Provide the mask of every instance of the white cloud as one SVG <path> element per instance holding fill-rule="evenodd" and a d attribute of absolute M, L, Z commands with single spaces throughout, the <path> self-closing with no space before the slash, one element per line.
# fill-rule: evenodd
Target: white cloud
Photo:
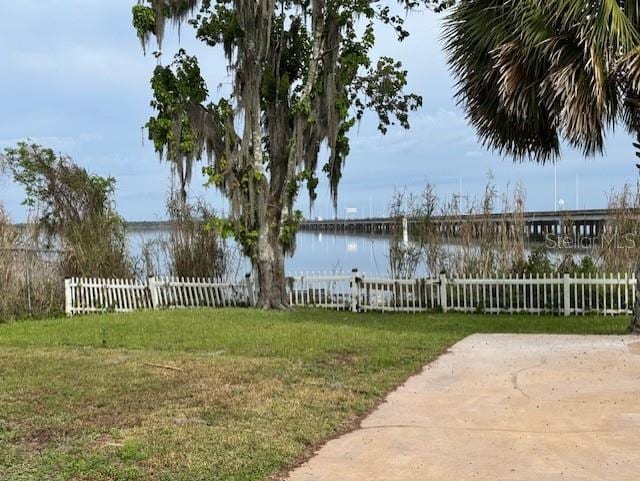
<path fill-rule="evenodd" d="M 486 154 L 482 152 L 476 151 L 468 151 L 466 152 L 465 152 L 464 156 L 470 158 L 480 158 L 486 156 Z"/>

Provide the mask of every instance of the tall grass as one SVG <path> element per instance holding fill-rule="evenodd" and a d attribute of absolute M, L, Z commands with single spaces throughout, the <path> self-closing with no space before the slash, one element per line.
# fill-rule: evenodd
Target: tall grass
<path fill-rule="evenodd" d="M 420 195 L 396 191 L 389 207 L 389 213 L 396 223 L 390 244 L 389 267 L 391 275 L 397 278 L 413 277 L 421 267 L 429 276 L 444 272 L 452 276 L 472 275 L 476 276 L 568 273 L 572 274 L 627 273 L 636 270 L 640 260 L 640 186 L 625 185 L 621 190 L 612 190 L 608 197 L 609 218 L 604 231 L 594 238 L 581 239 L 567 215 L 563 215 L 561 220 L 565 233 L 561 243 L 557 235 L 550 235 L 551 243 L 527 245 L 524 212 L 526 193 L 520 184 L 499 194 L 492 179 L 489 175 L 483 194 L 477 198 L 455 195 L 449 199 L 439 199 L 432 185 L 427 185 Z M 409 243 L 402 242 L 402 217 L 412 218 Z M 496 213 L 502 214 L 498 223 L 492 215 Z M 434 216 L 440 217 L 436 223 Z"/>
<path fill-rule="evenodd" d="M 389 209 L 390 215 L 396 222 L 389 252 L 390 272 L 395 277 L 412 277 L 421 265 L 427 273 L 434 275 L 440 272 L 446 272 L 451 275 L 490 275 L 501 272 L 515 272 L 525 264 L 525 228 L 524 215 L 525 191 L 520 185 L 499 195 L 490 175 L 481 198 L 471 199 L 456 195 L 449 199 L 442 200 L 438 198 L 432 185 L 428 184 L 420 195 L 395 192 Z M 410 243 L 401 242 L 403 217 L 412 218 Z M 498 224 L 491 217 L 496 212 L 501 212 L 503 216 Z M 445 217 L 449 222 L 434 221 L 434 216 Z"/>
<path fill-rule="evenodd" d="M 28 242 L 33 232 L 33 224 L 28 225 L 22 233 L 10 223 L 10 219 L 0 204 L 0 322 L 8 320 L 30 316 L 41 317 L 58 314 L 62 311 L 64 303 L 63 280 L 57 254 L 39 247 Z"/>
<path fill-rule="evenodd" d="M 629 184 L 625 184 L 620 190 L 612 190 L 608 196 L 608 207 L 610 211 L 610 217 L 605 232 L 600 235 L 599 241 L 596 245 L 594 251 L 599 266 L 610 272 L 625 272 L 637 268 L 640 257 L 640 184 L 636 184 L 635 188 Z"/>
<path fill-rule="evenodd" d="M 446 206 L 443 214 L 454 219 L 459 228 L 458 233 L 451 230 L 445 231 L 444 241 L 452 245 L 458 242 L 459 248 L 450 250 L 445 267 L 447 271 L 457 275 L 468 274 L 486 276 L 504 272 L 513 272 L 524 261 L 525 247 L 525 226 L 524 217 L 525 191 L 521 185 L 517 185 L 512 190 L 508 188 L 500 196 L 490 174 L 482 196 L 477 199 L 467 199 L 464 205 L 461 199 Z M 492 219 L 492 215 L 497 212 L 503 214 L 498 224 Z"/>
<path fill-rule="evenodd" d="M 233 271 L 238 267 L 239 259 L 235 252 L 229 247 L 216 230 L 208 227 L 209 221 L 214 218 L 215 214 L 212 208 L 201 199 L 192 204 L 185 203 L 178 198 L 171 196 L 167 204 L 167 209 L 170 225 L 170 231 L 168 236 L 148 240 L 143 246 L 142 254 L 146 275 L 168 274 L 180 277 L 198 277 L 222 280 L 237 274 Z"/>

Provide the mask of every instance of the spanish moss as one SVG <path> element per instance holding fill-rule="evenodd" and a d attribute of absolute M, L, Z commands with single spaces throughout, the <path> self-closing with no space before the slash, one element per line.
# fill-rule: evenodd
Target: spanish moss
<path fill-rule="evenodd" d="M 306 188 L 311 205 L 316 197 L 319 170 L 327 176 L 333 203 L 337 206 L 338 187 L 349 148 L 348 132 L 368 109 L 377 114 L 382 134 L 394 123 L 408 129 L 408 112 L 421 106 L 421 97 L 403 92 L 408 78 L 400 63 L 387 57 L 373 62 L 369 55 L 375 43 L 375 26 L 392 27 L 400 40 L 406 37 L 402 17 L 390 14 L 389 8 L 363 2 L 316 0 L 307 1 L 243 0 L 140 0 L 134 11 L 134 25 L 145 50 L 151 36 L 155 36 L 160 50 L 167 20 L 177 26 L 186 20 L 195 30 L 196 37 L 210 47 L 222 47 L 232 79 L 231 93 L 227 98 L 211 99 L 197 59 L 181 49 L 169 66 L 157 66 L 151 81 L 154 95 L 151 105 L 156 112 L 147 125 L 150 137 L 161 157 L 172 163 L 179 184 L 182 198 L 186 199 L 194 161 L 206 158 L 209 184 L 219 189 L 230 201 L 230 218 L 215 221 L 216 227 L 235 236 L 252 262 L 260 283 L 260 306 L 279 307 L 287 304 L 284 294 L 284 255 L 295 250 L 295 236 L 302 214 L 294 208 L 301 188 Z M 398 7 L 402 10 L 420 5 L 402 1 Z"/>

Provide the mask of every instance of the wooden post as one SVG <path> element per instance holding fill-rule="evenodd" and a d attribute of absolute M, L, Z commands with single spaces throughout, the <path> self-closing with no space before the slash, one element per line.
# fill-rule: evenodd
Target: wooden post
<path fill-rule="evenodd" d="M 358 312 L 359 285 L 359 280 L 357 274 L 359 269 L 356 268 L 352 269 L 351 286 L 351 312 Z"/>
<path fill-rule="evenodd" d="M 245 274 L 245 275 L 245 280 L 247 292 L 247 301 L 249 307 L 253 307 L 256 305 L 255 292 L 254 284 L 250 273 Z"/>
<path fill-rule="evenodd" d="M 564 316 L 566 317 L 570 315 L 570 275 L 566 272 L 563 277 L 563 288 L 564 300 L 563 304 L 564 312 Z"/>
<path fill-rule="evenodd" d="M 65 312 L 67 316 L 72 316 L 72 300 L 71 279 L 66 277 L 64 281 L 65 299 Z"/>
<path fill-rule="evenodd" d="M 447 312 L 448 308 L 447 289 L 447 280 L 446 273 L 442 272 L 440 275 L 439 298 L 441 308 L 443 312 Z"/>
<path fill-rule="evenodd" d="M 150 276 L 147 283 L 150 294 L 151 301 L 153 309 L 159 309 L 159 305 L 158 284 L 154 276 Z"/>

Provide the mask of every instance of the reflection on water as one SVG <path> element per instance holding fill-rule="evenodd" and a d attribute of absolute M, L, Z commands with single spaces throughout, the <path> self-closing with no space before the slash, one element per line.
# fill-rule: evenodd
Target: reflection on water
<path fill-rule="evenodd" d="M 297 248 L 293 257 L 286 260 L 286 269 L 288 273 L 301 272 L 331 272 L 350 271 L 354 268 L 369 274 L 384 274 L 388 272 L 389 239 L 382 237 L 354 236 L 322 233 L 299 232 L 297 236 Z"/>
<path fill-rule="evenodd" d="M 338 272 L 345 271 L 349 272 L 354 268 L 369 274 L 384 274 L 388 272 L 389 239 L 382 237 L 355 236 L 320 233 L 298 232 L 296 242 L 297 246 L 294 256 L 286 258 L 286 269 L 287 273 L 304 272 Z M 128 236 L 131 251 L 134 256 L 140 256 L 145 242 L 168 236 L 168 231 L 158 230 L 147 231 L 131 231 Z M 249 270 L 248 264 L 242 268 Z"/>

